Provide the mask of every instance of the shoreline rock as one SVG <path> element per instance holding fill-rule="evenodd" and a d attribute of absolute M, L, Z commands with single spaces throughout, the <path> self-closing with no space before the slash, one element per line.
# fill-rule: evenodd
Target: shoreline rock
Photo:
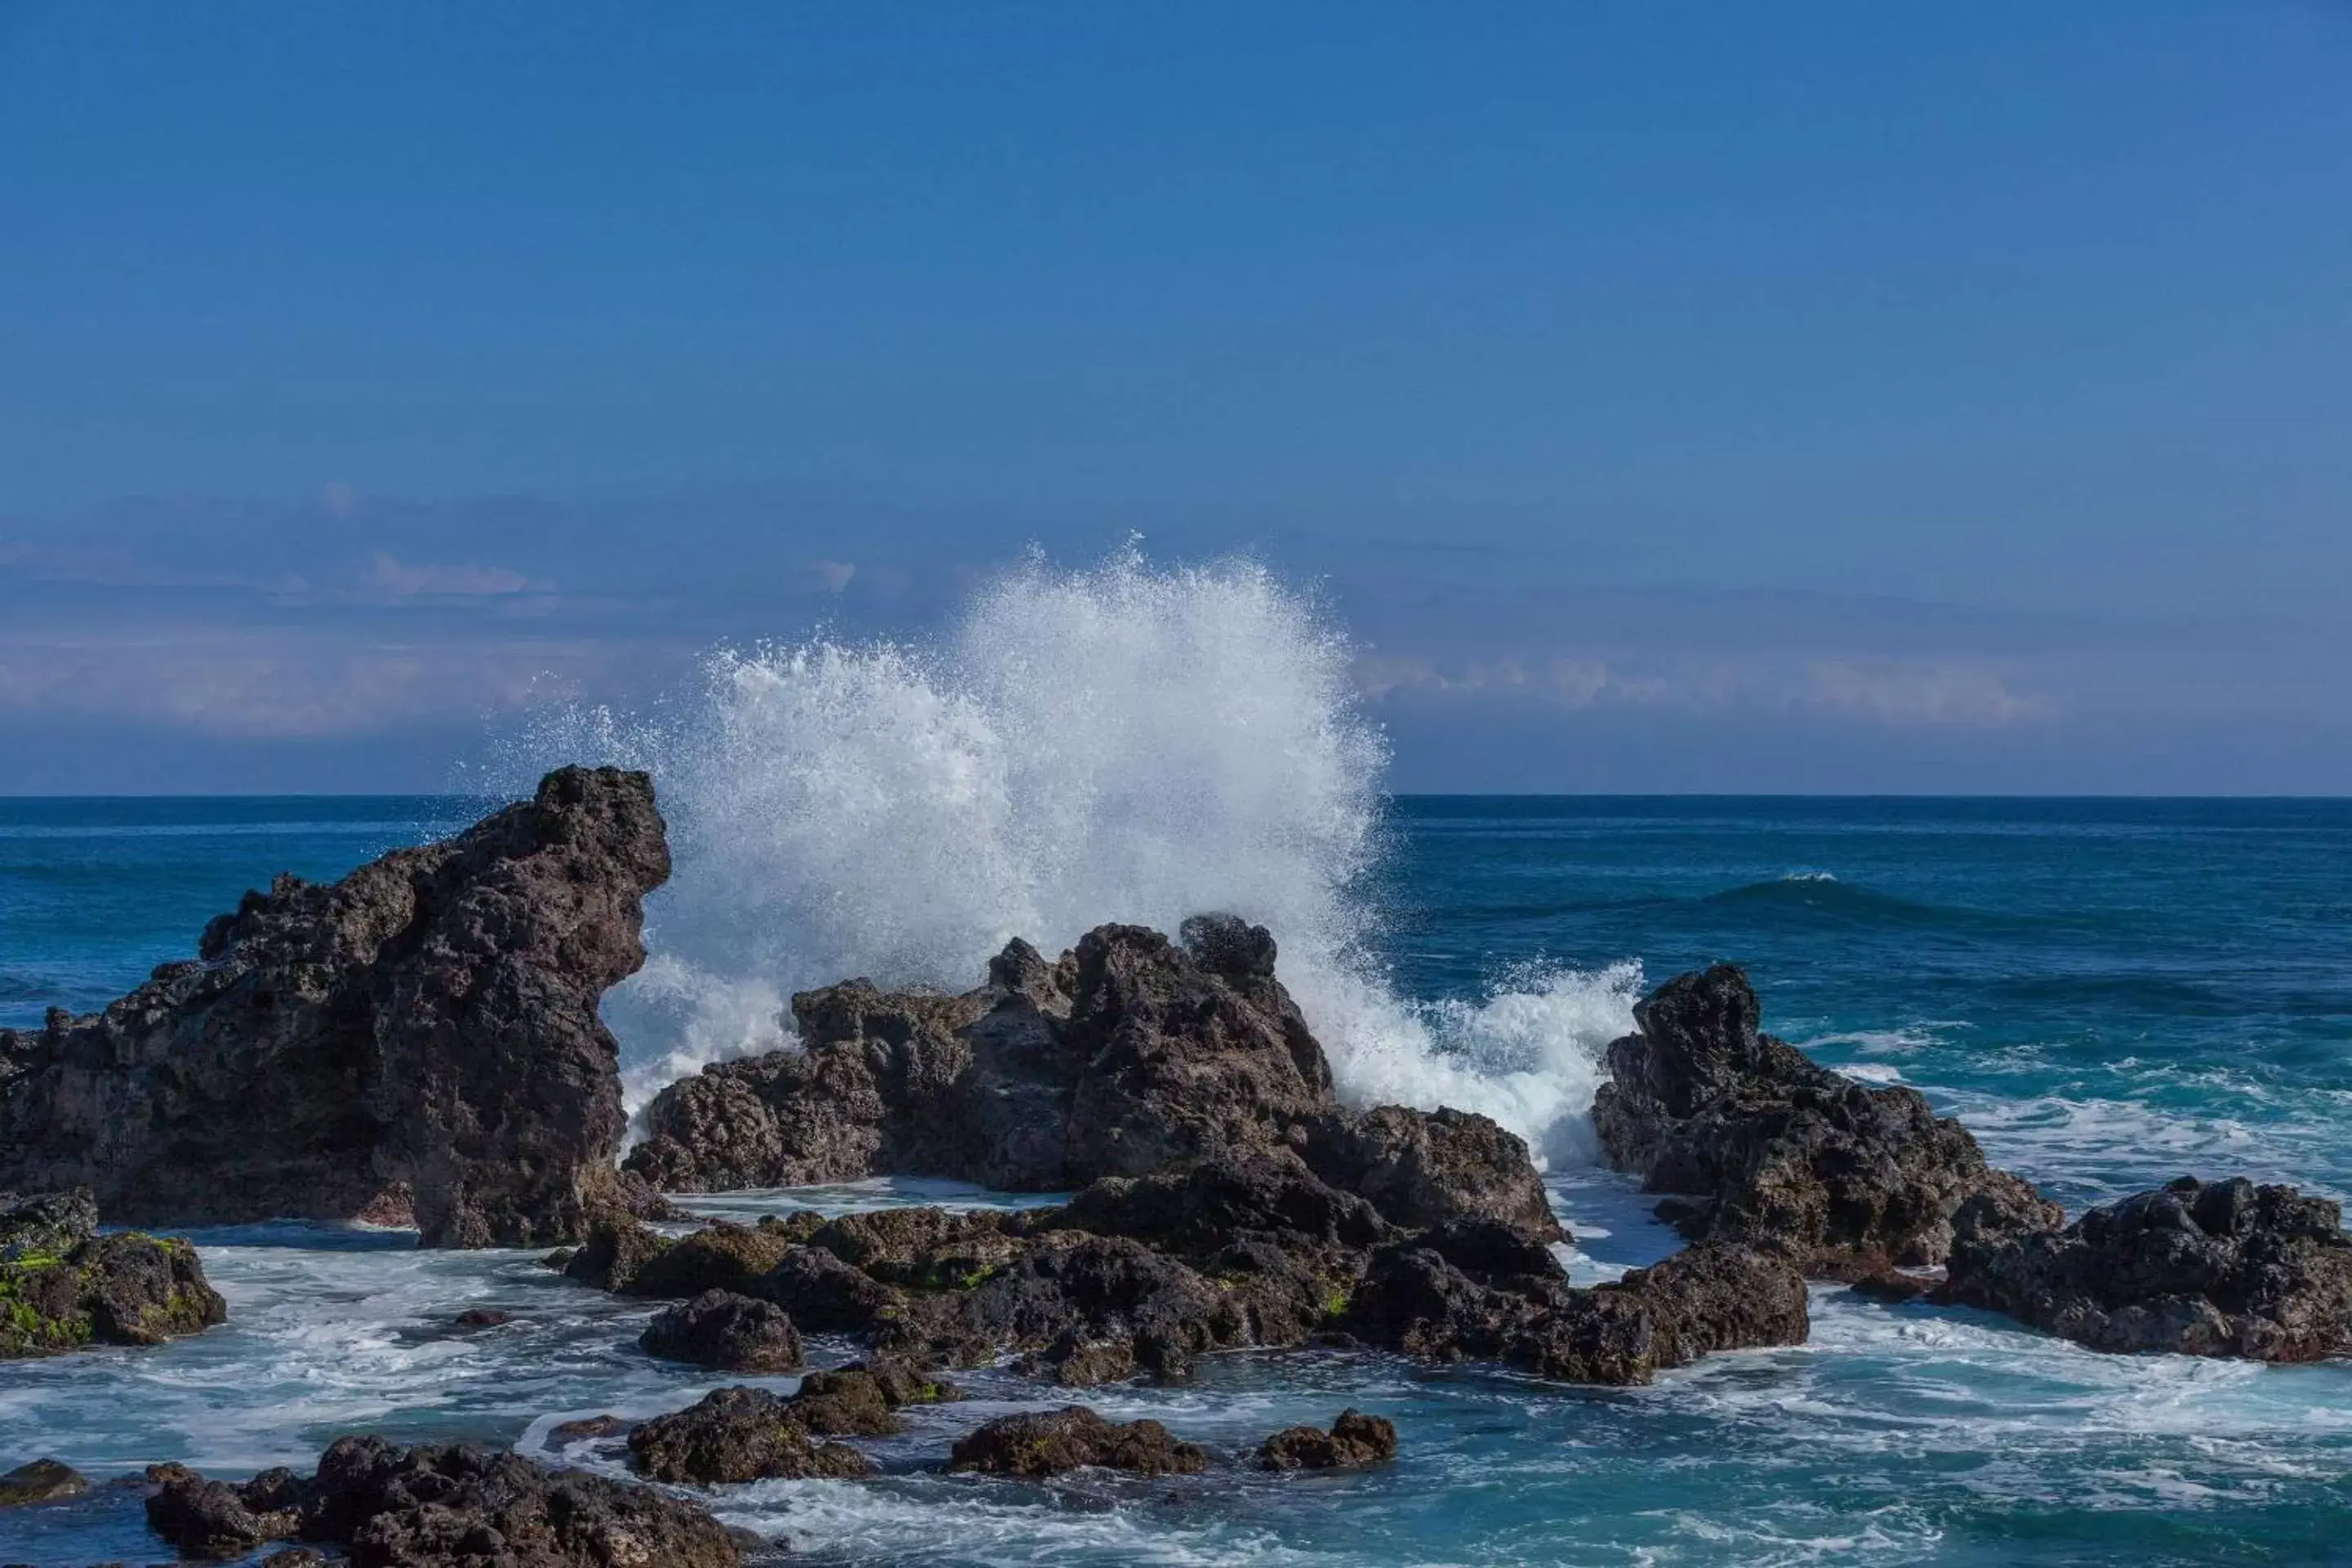
<path fill-rule="evenodd" d="M 226 1302 L 207 1281 L 194 1246 L 184 1238 L 152 1237 L 139 1232 L 97 1233 L 99 1212 L 87 1189 L 26 1199 L 0 1196 L 0 1360 L 43 1356 L 103 1345 L 146 1346 L 196 1333 L 226 1321 Z"/>
<path fill-rule="evenodd" d="M 576 1239 L 595 1210 L 632 1200 L 610 1164 L 624 1129 L 615 1041 L 596 1016 L 601 994 L 643 964 L 642 898 L 667 879 L 670 858 L 646 774 L 572 766 L 547 775 L 534 795 L 442 842 L 393 852 L 328 886 L 283 876 L 205 927 L 195 960 L 161 965 L 148 983 L 94 1016 L 53 1014 L 40 1031 L 0 1031 L 0 1188 L 91 1187 L 108 1215 L 131 1224 L 236 1224 L 282 1217 L 415 1223 L 426 1246 L 539 1246 Z"/>
<path fill-rule="evenodd" d="M 856 1479 L 869 1474 L 873 1467 L 863 1452 L 844 1443 L 818 1440 L 794 1413 L 791 1402 L 761 1388 L 739 1386 L 719 1389 L 687 1408 L 643 1420 L 631 1429 L 626 1439 L 632 1468 L 653 1481 L 709 1485 L 781 1479 Z"/>
<path fill-rule="evenodd" d="M 1151 1476 L 1200 1473 L 1208 1468 L 1207 1453 L 1198 1445 L 1177 1439 L 1158 1421 L 1146 1419 L 1114 1425 L 1087 1405 L 1072 1405 L 1052 1412 L 1013 1414 L 984 1425 L 954 1444 L 947 1468 L 951 1473 L 973 1472 L 1034 1479 L 1085 1468 L 1098 1468 Z"/>
<path fill-rule="evenodd" d="M 1895 1268 L 1941 1264 L 1952 1249 L 1954 1215 L 1973 1203 L 1979 1231 L 2009 1235 L 2056 1229 L 2063 1214 L 2020 1178 L 1988 1164 L 1971 1134 L 1954 1118 L 1935 1118 L 1923 1097 L 1908 1087 L 1867 1088 L 1819 1066 L 1790 1046 L 1759 1031 L 1760 1005 L 1742 970 L 1720 964 L 1669 980 L 1635 1006 L 1637 1030 L 1608 1047 L 1611 1079 L 1595 1097 L 1593 1120 L 1612 1164 L 1643 1179 L 1646 1191 L 1679 1194 L 1659 1211 L 1693 1240 L 1713 1238 L 1785 1251 L 1812 1276 L 1851 1280 Z"/>
<path fill-rule="evenodd" d="M 1396 1429 L 1391 1421 L 1350 1408 L 1342 1412 L 1328 1430 L 1305 1426 L 1289 1427 L 1265 1439 L 1255 1458 L 1260 1468 L 1281 1470 L 1356 1468 L 1391 1462 L 1400 1448 Z"/>
<path fill-rule="evenodd" d="M 57 1459 L 45 1458 L 31 1461 L 0 1475 L 0 1509 L 32 1506 L 79 1497 L 89 1489 L 89 1479 Z"/>
<path fill-rule="evenodd" d="M 2352 1236 L 2344 1232 L 2340 1205 L 2281 1184 L 2258 1186 L 2242 1177 L 2210 1184 L 2186 1178 L 2090 1211 L 2063 1229 L 2022 1235 L 1978 1228 L 1973 1209 L 1963 1209 L 1948 1273 L 1934 1300 L 1995 1310 L 2094 1350 L 2121 1353 L 2154 1351 L 2284 1363 L 2307 1362 L 2352 1350 Z"/>

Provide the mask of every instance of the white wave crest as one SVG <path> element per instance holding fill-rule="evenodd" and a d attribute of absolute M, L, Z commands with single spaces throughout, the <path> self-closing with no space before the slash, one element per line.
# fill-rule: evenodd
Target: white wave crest
<path fill-rule="evenodd" d="M 1269 926 L 1280 944 L 1280 972 L 1325 1043 L 1344 1095 L 1361 1103 L 1449 1104 L 1490 1114 L 1554 1158 L 1582 1154 L 1600 1045 L 1627 1026 L 1637 971 L 1542 973 L 1505 987 L 1482 1005 L 1409 1004 L 1395 996 L 1369 950 L 1377 913 L 1365 888 L 1380 850 L 1385 741 L 1354 705 L 1347 639 L 1313 603 L 1252 562 L 1156 569 L 1131 550 L 1094 569 L 1063 572 L 1034 559 L 980 589 L 955 630 L 937 647 L 825 642 L 711 655 L 698 691 L 666 715 L 639 722 L 600 710 L 573 710 L 538 727 L 512 761 L 611 760 L 652 769 L 670 830 L 677 874 L 649 905 L 647 968 L 608 997 L 605 1014 L 624 1043 L 632 1103 L 702 1063 L 789 1043 L 782 1001 L 793 991 L 862 973 L 886 984 L 971 985 L 1005 940 L 1019 934 L 1052 953 L 1107 920 L 1173 929 L 1190 913 L 1224 910 Z"/>

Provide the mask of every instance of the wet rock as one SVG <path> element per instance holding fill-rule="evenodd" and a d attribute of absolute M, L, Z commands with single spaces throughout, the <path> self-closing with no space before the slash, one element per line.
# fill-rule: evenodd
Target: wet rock
<path fill-rule="evenodd" d="M 640 1337 L 639 1344 L 649 1355 L 729 1371 L 753 1373 L 786 1373 L 802 1365 L 803 1349 L 800 1337 L 788 1313 L 772 1303 L 715 1289 L 657 1314 Z"/>
<path fill-rule="evenodd" d="M 614 1288 L 623 1294 L 657 1298 L 688 1298 L 714 1289 L 755 1295 L 759 1280 L 772 1270 L 793 1244 L 782 1225 L 765 1222 L 751 1226 L 722 1220 L 713 1222 L 647 1256 L 626 1281 Z"/>
<path fill-rule="evenodd" d="M 64 1500 L 81 1495 L 89 1489 L 87 1479 L 54 1458 L 39 1458 L 0 1475 L 0 1508 L 9 1508 Z"/>
<path fill-rule="evenodd" d="M 1369 1249 L 1393 1238 L 1397 1232 L 1366 1199 L 1326 1183 L 1286 1150 L 1220 1157 L 1140 1178 L 1109 1177 L 1088 1185 L 1063 1207 L 1027 1216 L 1026 1228 L 1083 1231 L 1133 1238 L 1189 1258 L 1211 1258 L 1240 1237 L 1260 1236 L 1286 1247 Z"/>
<path fill-rule="evenodd" d="M 634 1468 L 652 1480 L 708 1485 L 746 1482 L 763 1479 L 857 1478 L 872 1468 L 864 1453 L 845 1444 L 813 1441 L 809 1431 L 794 1416 L 786 1401 L 765 1390 L 748 1386 L 719 1389 L 687 1409 L 641 1422 L 627 1438 Z"/>
<path fill-rule="evenodd" d="M 1146 1419 L 1124 1424 L 1111 1424 L 1087 1406 L 1073 1405 L 1056 1411 L 1011 1415 L 988 1423 L 954 1444 L 948 1469 L 1036 1479 L 1090 1466 L 1150 1475 L 1198 1473 L 1207 1468 L 1207 1455 L 1198 1445 L 1175 1439 L 1159 1422 Z"/>
<path fill-rule="evenodd" d="M 284 1549 L 267 1555 L 260 1560 L 260 1568 L 322 1568 L 330 1560 L 318 1551 L 304 1547 Z"/>
<path fill-rule="evenodd" d="M 2021 1231 L 2054 1228 L 2063 1217 L 2020 1179 L 1988 1165 L 1974 1140 L 1956 1120 L 1936 1118 L 1917 1091 L 1903 1087 L 1868 1089 L 1820 1067 L 1783 1042 L 1759 1032 L 1759 1005 L 1742 971 L 1728 964 L 1670 980 L 1634 1009 L 1638 1030 L 1609 1047 L 1611 1079 L 1595 1099 L 1594 1121 L 1612 1162 L 1643 1178 L 1647 1190 L 1695 1195 L 1673 1212 L 1687 1235 L 1784 1249 L 1811 1273 L 1847 1279 L 1888 1268 L 1941 1263 L 1951 1249 L 1954 1214 L 1966 1202 L 1983 1196 L 1988 1215 Z"/>
<path fill-rule="evenodd" d="M 2242 1178 L 2209 1184 L 2187 1178 L 2089 1212 L 2063 1230 L 2019 1234 L 1982 1224 L 1975 1207 L 1962 1210 L 1948 1274 L 1936 1300 L 1996 1310 L 2095 1350 L 2242 1357 L 2270 1362 L 2306 1362 L 2352 1350 L 2352 1238 L 2343 1229 L 2339 1205 L 2281 1185 L 2257 1185 Z"/>
<path fill-rule="evenodd" d="M 548 1440 L 560 1447 L 619 1436 L 628 1431 L 634 1423 L 609 1413 L 558 1424 L 549 1430 Z"/>
<path fill-rule="evenodd" d="M 471 1308 L 459 1312 L 453 1321 L 455 1326 L 464 1329 L 474 1330 L 503 1326 L 515 1321 L 513 1314 L 503 1310 L 486 1308 Z"/>
<path fill-rule="evenodd" d="M 807 1432 L 829 1436 L 887 1436 L 904 1430 L 893 1411 L 902 1401 L 891 1398 L 891 1387 L 861 1366 L 833 1371 L 809 1373 L 788 1404 L 792 1415 Z"/>
<path fill-rule="evenodd" d="M 296 1500 L 283 1483 L 287 1473 L 274 1470 L 242 1486 L 210 1480 L 190 1471 L 168 1478 L 144 1505 L 150 1527 L 186 1556 L 222 1561 L 241 1556 L 265 1542 L 297 1535 L 303 1521 Z"/>
<path fill-rule="evenodd" d="M 156 1237 L 135 1232 L 93 1235 L 98 1216 L 86 1191 L 9 1201 L 0 1207 L 0 1359 L 51 1354 L 97 1344 L 152 1345 L 226 1321 L 226 1302 L 208 1284 L 194 1245 L 184 1239 Z"/>
<path fill-rule="evenodd" d="M 1505 1224 L 1538 1241 L 1566 1240 L 1566 1233 L 1552 1212 L 1525 1142 L 1486 1116 L 1448 1109 L 1429 1112 L 1388 1105 L 1360 1114 L 1333 1111 L 1309 1123 L 1306 1159 L 1324 1180 L 1345 1192 L 1363 1196 L 1395 1226 L 1415 1230 L 1459 1219 L 1488 1219 Z"/>
<path fill-rule="evenodd" d="M 1936 1288 L 1937 1281 L 1921 1276 L 1890 1268 L 1865 1275 L 1852 1283 L 1850 1289 L 1856 1296 L 1887 1304 L 1898 1304 L 1918 1299 Z"/>
<path fill-rule="evenodd" d="M 877 1280 L 824 1248 L 806 1246 L 791 1248 L 756 1285 L 752 1292 L 781 1306 L 799 1325 L 813 1332 L 871 1332 L 881 1323 L 902 1313 L 903 1293 Z"/>
<path fill-rule="evenodd" d="M 894 1286 L 928 1290 L 971 1289 L 1019 1255 L 1025 1243 L 1006 1228 L 1007 1215 L 987 1211 L 956 1212 L 932 1206 L 886 1209 L 842 1216 L 811 1232 L 808 1245 L 824 1249 L 875 1279 Z"/>
<path fill-rule="evenodd" d="M 1398 1436 L 1393 1424 L 1382 1417 L 1366 1415 L 1351 1408 L 1343 1412 L 1328 1431 L 1306 1426 L 1290 1427 L 1268 1438 L 1256 1452 L 1260 1468 L 1281 1470 L 1360 1468 L 1393 1460 L 1398 1450 Z"/>
<path fill-rule="evenodd" d="M 546 777 L 533 800 L 508 807 L 449 841 L 394 852 L 329 886 L 282 877 L 205 928 L 196 960 L 163 965 L 146 984 L 91 1016 L 53 1016 L 44 1029 L 0 1034 L 0 1185 L 44 1191 L 88 1185 L 110 1219 L 131 1223 L 239 1223 L 284 1216 L 415 1223 L 426 1246 L 541 1246 L 577 1238 L 596 1208 L 625 1200 L 609 1162 L 624 1127 L 615 1041 L 596 1016 L 602 993 L 642 964 L 641 898 L 666 879 L 670 864 L 646 774 L 568 767 Z"/>
<path fill-rule="evenodd" d="M 606 1291 L 627 1290 L 642 1270 L 672 1245 L 671 1240 L 635 1218 L 608 1211 L 594 1219 L 583 1243 L 566 1258 L 561 1270 L 568 1277 Z"/>

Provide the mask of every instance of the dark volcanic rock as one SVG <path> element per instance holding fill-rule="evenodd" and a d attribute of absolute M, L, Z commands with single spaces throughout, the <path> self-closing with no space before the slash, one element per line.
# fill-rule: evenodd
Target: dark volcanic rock
<path fill-rule="evenodd" d="M 2301 1363 L 2352 1350 L 2352 1237 L 2343 1230 L 2339 1205 L 2281 1185 L 2258 1186 L 2242 1178 L 2210 1184 L 2187 1178 L 2091 1212 L 2063 1230 L 2019 1234 L 1979 1226 L 1976 1207 L 1963 1208 L 1955 1226 L 1959 1234 L 1937 1300 L 1994 1309 L 2096 1350 L 2121 1352 L 2149 1351 Z"/>
<path fill-rule="evenodd" d="M 514 1321 L 514 1315 L 502 1310 L 485 1308 L 471 1308 L 459 1312 L 453 1321 L 457 1327 L 472 1330 L 503 1326 Z"/>
<path fill-rule="evenodd" d="M 1756 994 L 1738 968 L 1719 965 L 1669 981 L 1634 1009 L 1639 1032 L 1614 1042 L 1607 1055 L 1612 1079 L 1596 1097 L 1593 1118 L 1612 1163 L 1642 1177 L 1650 1191 L 1695 1194 L 1704 1201 L 1666 1211 L 1687 1234 L 1785 1249 L 1811 1272 L 1849 1279 L 1893 1266 L 1941 1263 L 1951 1248 L 1953 1215 L 1965 1203 L 1982 1198 L 1983 1224 L 2017 1232 L 2054 1228 L 2063 1216 L 2021 1179 L 1988 1165 L 1974 1140 L 1955 1119 L 1936 1119 L 1918 1092 L 1904 1087 L 1868 1089 L 1820 1067 L 1783 1042 L 1759 1033 Z"/>
<path fill-rule="evenodd" d="M 1110 1424 L 1087 1406 L 1073 1405 L 1056 1411 L 1014 1415 L 988 1423 L 953 1445 L 949 1469 L 1038 1479 L 1088 1466 L 1145 1474 L 1198 1473 L 1207 1468 L 1207 1455 L 1199 1446 L 1174 1438 L 1159 1422 L 1146 1419 L 1126 1424 Z"/>
<path fill-rule="evenodd" d="M 266 1542 L 294 1537 L 338 1544 L 364 1568 L 618 1568 L 624 1564 L 663 1564 L 665 1568 L 734 1568 L 740 1557 L 732 1537 L 701 1506 L 651 1488 L 589 1475 L 551 1471 L 519 1456 L 465 1447 L 399 1447 L 376 1437 L 346 1437 L 331 1446 L 310 1479 L 275 1469 L 241 1485 L 213 1481 L 174 1465 L 149 1472 L 161 1485 L 146 1504 L 150 1525 L 188 1556 L 217 1559 L 242 1556 Z"/>
<path fill-rule="evenodd" d="M 808 1373 L 787 1405 L 792 1417 L 812 1434 L 885 1436 L 903 1430 L 894 1412 L 906 1405 L 950 1402 L 961 1398 L 961 1391 L 902 1361 L 878 1357 L 875 1362 Z"/>
<path fill-rule="evenodd" d="M 98 1215 L 87 1191 L 27 1199 L 0 1198 L 0 1359 L 43 1355 L 100 1344 L 152 1345 L 226 1321 L 226 1303 L 207 1283 L 194 1247 L 184 1238 L 159 1238 L 134 1232 L 94 1235 Z"/>
<path fill-rule="evenodd" d="M 658 1298 L 687 1298 L 715 1289 L 756 1295 L 758 1281 L 775 1267 L 793 1243 L 783 1223 L 767 1219 L 752 1226 L 719 1220 L 649 1253 L 625 1281 L 612 1288 L 623 1294 Z"/>
<path fill-rule="evenodd" d="M 898 1174 L 951 1177 L 1015 1191 L 1061 1190 L 1115 1176 L 1144 1177 L 1192 1163 L 1278 1152 L 1298 1154 L 1328 1184 L 1365 1198 L 1388 1221 L 1412 1229 L 1457 1217 L 1500 1218 L 1543 1240 L 1560 1235 L 1524 1143 L 1487 1119 L 1465 1112 L 1386 1107 L 1360 1114 L 1338 1106 L 1323 1051 L 1274 973 L 1275 943 L 1265 931 L 1222 915 L 1186 921 L 1181 945 L 1141 926 L 1103 925 L 1054 965 L 1020 940 L 992 961 L 986 984 L 964 995 L 882 991 L 862 979 L 797 995 L 792 1004 L 802 1048 L 716 1065 L 664 1090 L 646 1112 L 651 1135 L 628 1156 L 628 1169 L 669 1190 L 721 1190 Z M 895 1284 L 908 1281 L 845 1251 L 846 1259 Z"/>
<path fill-rule="evenodd" d="M 609 1163 L 624 1127 L 615 1043 L 596 1015 L 602 992 L 641 965 L 641 898 L 667 879 L 670 861 L 646 774 L 568 767 L 546 777 L 532 801 L 508 807 L 448 842 L 396 851 L 325 887 L 285 877 L 205 927 L 197 961 L 163 964 L 148 983 L 96 1016 L 56 1015 L 40 1032 L 0 1031 L 0 1187 L 90 1186 L 110 1218 L 132 1223 L 235 1223 L 286 1216 L 415 1222 L 428 1246 L 541 1245 L 577 1237 L 593 1209 L 626 1199 Z"/>
<path fill-rule="evenodd" d="M 772 1303 L 714 1289 L 657 1314 L 640 1337 L 640 1345 L 649 1355 L 734 1372 L 784 1373 L 801 1366 L 803 1352 L 800 1337 L 786 1311 Z"/>
<path fill-rule="evenodd" d="M 25 1506 L 78 1497 L 89 1489 L 87 1479 L 54 1458 L 40 1458 L 0 1475 L 0 1508 Z"/>
<path fill-rule="evenodd" d="M 782 1307 L 798 1324 L 814 1332 L 868 1332 L 901 1310 L 903 1293 L 877 1280 L 823 1247 L 805 1246 L 793 1247 L 755 1287 L 756 1294 Z"/>
<path fill-rule="evenodd" d="M 1283 1470 L 1359 1468 L 1393 1460 L 1399 1447 L 1395 1426 L 1384 1418 L 1349 1409 L 1342 1413 L 1328 1431 L 1304 1426 L 1290 1427 L 1268 1438 L 1256 1452 L 1260 1468 Z"/>
<path fill-rule="evenodd" d="M 628 1435 L 633 1467 L 650 1479 L 670 1482 L 703 1484 L 739 1483 L 765 1479 L 854 1478 L 867 1474 L 872 1467 L 863 1453 L 844 1444 L 814 1442 L 807 1428 L 793 1415 L 787 1402 L 761 1388 L 734 1387 L 717 1390 L 688 1408 L 639 1423 Z"/>

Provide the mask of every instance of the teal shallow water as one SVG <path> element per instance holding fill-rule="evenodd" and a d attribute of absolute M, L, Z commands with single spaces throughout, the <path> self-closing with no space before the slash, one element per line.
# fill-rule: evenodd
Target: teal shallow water
<path fill-rule="evenodd" d="M 959 1431 L 1034 1392 L 995 1377 L 887 1447 L 880 1483 L 773 1483 L 730 1493 L 721 1510 L 826 1562 L 1782 1563 L 2124 1563 L 2352 1562 L 2352 1365 L 2282 1368 L 2089 1354 L 1979 1314 L 1870 1304 L 1821 1290 L 1807 1347 L 1721 1357 L 1640 1391 L 1567 1391 L 1472 1368 L 1435 1371 L 1381 1357 L 1229 1357 L 1184 1389 L 1118 1388 L 1095 1402 L 1229 1447 L 1354 1403 L 1398 1420 L 1406 1454 L 1381 1475 L 1018 1488 L 919 1474 Z M 1718 956 L 1748 963 L 1773 1028 L 1858 1078 L 1913 1083 L 1968 1121 L 1992 1152 L 2075 1207 L 2189 1170 L 2292 1180 L 2340 1198 L 2352 1191 L 2352 810 L 2341 803 L 1406 799 L 1395 806 L 1377 898 L 1395 989 L 1418 1000 L 1480 1002 L 1536 965 L 1593 968 L 1637 958 L 1653 979 Z M 197 1342 L 0 1368 L 0 1465 L 50 1452 L 99 1477 L 170 1458 L 230 1473 L 307 1458 L 342 1430 L 537 1444 L 559 1417 L 681 1404 L 709 1382 L 634 1352 L 645 1310 L 565 1285 L 520 1255 L 423 1255 L 399 1238 L 276 1226 L 200 1237 L 233 1321 Z M 473 816 L 460 801 L 0 802 L 0 1022 L 36 1022 L 46 1005 L 94 1006 L 191 946 L 203 921 L 279 868 L 321 877 Z M 60 1563 L 160 1555 L 126 1499 L 106 1498 L 0 1517 L 0 1561 Z M 1647 1261 L 1674 1245 L 1616 1177 L 1571 1164 L 1550 1177 L 1589 1278 Z M 488 1301 L 522 1319 L 482 1336 L 446 1332 L 450 1314 Z M 937 1196 L 885 1186 L 819 1194 L 829 1207 Z M 723 1199 L 734 1210 L 804 1202 L 799 1194 Z"/>

